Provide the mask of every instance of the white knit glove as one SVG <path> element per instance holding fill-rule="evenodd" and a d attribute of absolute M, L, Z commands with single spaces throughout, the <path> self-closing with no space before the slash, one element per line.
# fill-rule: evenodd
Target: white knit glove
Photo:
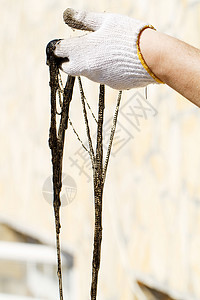
<path fill-rule="evenodd" d="M 139 35 L 144 28 L 154 28 L 148 24 L 122 15 L 106 13 L 96 13 L 80 11 L 76 11 L 72 9 L 67 9 L 63 15 L 65 23 L 72 28 L 90 31 L 93 32 L 83 36 L 70 38 L 66 40 L 60 40 L 56 45 L 54 53 L 57 57 L 65 58 L 60 67 L 66 73 L 73 76 L 77 76 L 81 75 L 86 77 L 93 81 L 107 85 L 115 89 L 122 90 L 137 87 L 143 87 L 151 83 L 160 82 L 150 70 L 143 59 L 139 47 Z"/>

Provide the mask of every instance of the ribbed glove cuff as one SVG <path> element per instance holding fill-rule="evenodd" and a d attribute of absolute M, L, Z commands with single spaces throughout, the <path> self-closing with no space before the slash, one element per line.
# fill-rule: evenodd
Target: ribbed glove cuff
<path fill-rule="evenodd" d="M 165 83 L 161 81 L 151 70 L 146 63 L 140 49 L 140 45 L 139 43 L 141 34 L 144 30 L 148 28 L 156 30 L 152 25 L 145 25 L 140 31 L 138 35 L 137 42 L 136 41 L 137 50 L 137 54 L 139 59 L 141 63 L 144 68 L 154 80 L 158 83 L 162 84 Z"/>

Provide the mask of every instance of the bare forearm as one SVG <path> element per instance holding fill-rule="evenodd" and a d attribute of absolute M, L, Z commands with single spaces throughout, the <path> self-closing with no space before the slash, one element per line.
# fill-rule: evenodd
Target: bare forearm
<path fill-rule="evenodd" d="M 162 33 L 156 31 L 151 29 L 147 29 L 142 32 L 140 39 L 140 48 L 145 61 L 154 74 L 160 79 L 175 90 L 181 94 L 196 105 L 200 107 L 200 50 L 193 47 L 177 39 Z"/>

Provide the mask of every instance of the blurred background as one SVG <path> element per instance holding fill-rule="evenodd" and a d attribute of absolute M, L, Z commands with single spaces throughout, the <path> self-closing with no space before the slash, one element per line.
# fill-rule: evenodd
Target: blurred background
<path fill-rule="evenodd" d="M 200 188 L 199 181 L 200 159 L 200 110 L 166 85 L 150 85 L 148 89 L 148 97 L 146 101 L 144 89 L 132 90 L 123 93 L 118 125 L 104 190 L 103 219 L 103 236 L 101 265 L 99 278 L 98 299 L 109 300 L 181 299 L 186 300 L 200 299 Z M 0 137 L 1 143 L 0 168 L 0 300 L 58 299 L 58 284 L 56 276 L 56 261 L 54 216 L 52 207 L 51 174 L 51 156 L 48 144 L 48 135 L 50 119 L 49 78 L 45 49 L 48 42 L 56 38 L 67 38 L 74 34 L 64 23 L 62 17 L 63 12 L 67 7 L 102 12 L 120 13 L 149 22 L 158 30 L 174 36 L 200 48 L 200 0 L 142 0 L 138 1 L 126 0 L 95 1 L 69 0 L 1 0 L 0 20 L 1 52 L 0 67 L 1 71 L 0 86 L 1 99 L 0 120 Z M 84 300 L 89 299 L 91 276 L 94 213 L 91 165 L 88 157 L 69 126 L 66 136 L 61 216 L 62 229 L 61 234 L 63 270 L 64 299 L 75 300 Z M 79 89 L 76 81 L 70 112 L 70 117 L 83 142 L 87 141 L 81 109 Z M 118 92 L 106 87 L 106 101 L 104 135 L 104 141 L 106 146 Z M 83 78 L 83 85 L 86 97 L 96 115 L 99 86 Z M 92 136 L 96 133 L 94 123 L 90 118 Z"/>

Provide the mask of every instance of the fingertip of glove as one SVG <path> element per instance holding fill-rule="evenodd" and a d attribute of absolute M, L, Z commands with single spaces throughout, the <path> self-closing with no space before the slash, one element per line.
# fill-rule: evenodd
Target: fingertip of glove
<path fill-rule="evenodd" d="M 74 13 L 74 9 L 70 8 L 68 8 L 64 11 L 63 15 L 63 19 L 66 24 L 68 24 L 68 21 L 72 20 L 73 17 L 75 12 Z"/>
<path fill-rule="evenodd" d="M 78 11 L 71 8 L 67 8 L 64 12 L 63 15 L 63 19 L 65 23 L 66 24 L 71 27 L 71 28 L 80 30 L 93 31 L 92 28 L 91 28 L 86 24 L 85 20 L 87 13 L 88 12 L 82 11 Z"/>

